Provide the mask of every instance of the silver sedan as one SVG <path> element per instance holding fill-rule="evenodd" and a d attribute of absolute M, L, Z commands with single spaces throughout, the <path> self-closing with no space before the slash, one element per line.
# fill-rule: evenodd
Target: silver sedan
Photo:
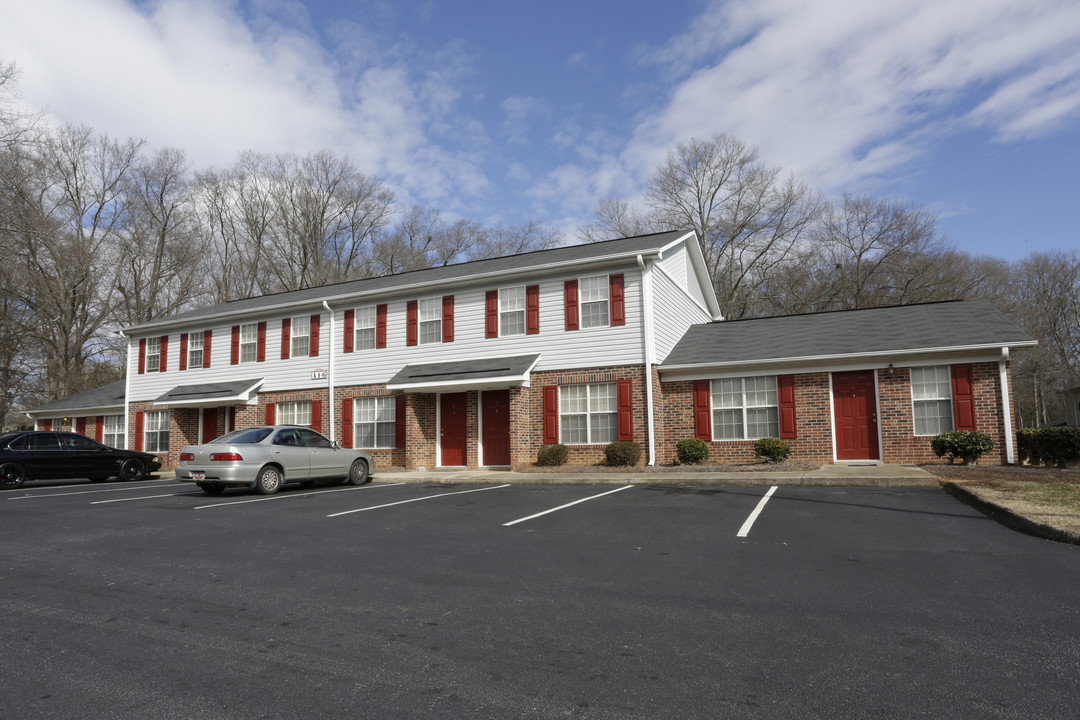
<path fill-rule="evenodd" d="M 261 426 L 231 432 L 203 445 L 188 446 L 183 449 L 176 471 L 177 480 L 196 483 L 207 494 L 219 494 L 228 487 L 248 487 L 267 495 L 276 493 L 285 482 L 307 482 L 328 478 L 359 485 L 370 481 L 371 455 L 362 451 L 342 448 L 318 432 L 300 426 Z"/>

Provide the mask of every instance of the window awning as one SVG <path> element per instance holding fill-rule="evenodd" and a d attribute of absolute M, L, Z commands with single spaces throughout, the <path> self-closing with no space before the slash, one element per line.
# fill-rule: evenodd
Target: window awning
<path fill-rule="evenodd" d="M 156 405 L 206 407 L 230 404 L 257 404 L 257 389 L 264 383 L 264 377 L 259 379 L 239 380 L 227 382 L 198 384 L 178 386 L 152 401 Z"/>
<path fill-rule="evenodd" d="M 387 382 L 387 389 L 410 392 L 443 390 L 454 391 L 508 388 L 513 386 L 528 387 L 530 374 L 540 358 L 539 354 L 489 358 L 477 360 L 457 361 L 407 365 Z"/>

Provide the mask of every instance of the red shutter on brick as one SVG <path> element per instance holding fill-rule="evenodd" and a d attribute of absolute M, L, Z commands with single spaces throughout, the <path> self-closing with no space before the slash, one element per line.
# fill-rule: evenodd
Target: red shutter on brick
<path fill-rule="evenodd" d="M 276 403 L 267 403 L 265 409 L 265 424 L 272 425 L 276 422 Z"/>
<path fill-rule="evenodd" d="M 407 422 L 406 411 L 407 403 L 405 394 L 400 394 L 396 396 L 395 407 L 395 447 L 399 449 L 405 449 L 407 442 Z"/>
<path fill-rule="evenodd" d="M 77 417 L 75 424 L 75 432 L 85 435 L 86 433 L 86 417 Z"/>
<path fill-rule="evenodd" d="M 281 325 L 280 358 L 284 360 L 289 359 L 291 348 L 291 318 L 283 318 Z"/>
<path fill-rule="evenodd" d="M 313 314 L 310 319 L 309 342 L 309 357 L 319 357 L 320 334 L 321 316 L 318 314 Z"/>
<path fill-rule="evenodd" d="M 706 380 L 696 380 L 693 385 L 693 408 L 695 437 L 707 441 L 712 441 L 711 417 L 710 402 L 711 398 L 710 381 Z"/>
<path fill-rule="evenodd" d="M 140 339 L 139 343 L 138 362 L 138 374 L 145 374 L 146 343 L 146 339 Z"/>
<path fill-rule="evenodd" d="M 414 346 L 418 344 L 418 300 L 407 301 L 407 346 Z"/>
<path fill-rule="evenodd" d="M 499 330 L 498 303 L 498 290 L 488 290 L 485 295 L 485 338 L 497 338 Z"/>
<path fill-rule="evenodd" d="M 323 432 L 322 411 L 322 400 L 313 400 L 311 410 L 311 427 L 314 431 L 322 433 Z"/>
<path fill-rule="evenodd" d="M 351 398 L 342 399 L 342 421 L 341 444 L 343 448 L 352 448 L 354 439 L 353 414 L 355 401 Z"/>
<path fill-rule="evenodd" d="M 212 334 L 212 330 L 205 330 L 203 337 L 203 368 L 211 368 L 211 354 Z"/>
<path fill-rule="evenodd" d="M 558 386 L 545 386 L 543 389 L 543 443 L 547 445 L 558 443 L 559 439 L 558 430 Z"/>
<path fill-rule="evenodd" d="M 454 341 L 454 296 L 450 295 L 442 297 L 442 342 L 447 343 Z"/>
<path fill-rule="evenodd" d="M 355 310 L 351 309 L 345 311 L 344 316 L 343 347 L 343 353 L 354 353 L 355 328 Z"/>
<path fill-rule="evenodd" d="M 578 295 L 578 284 L 577 280 L 570 280 L 565 282 L 564 287 L 565 327 L 567 331 L 579 330 Z"/>
<path fill-rule="evenodd" d="M 388 308 L 387 304 L 378 304 L 376 307 L 376 349 L 387 348 L 387 312 Z"/>
<path fill-rule="evenodd" d="M 617 440 L 622 441 L 633 441 L 633 388 L 631 379 L 618 379 L 617 384 Z"/>
<path fill-rule="evenodd" d="M 526 334 L 538 334 L 540 330 L 539 313 L 539 285 L 526 286 Z"/>
<path fill-rule="evenodd" d="M 956 430 L 976 430 L 973 377 L 971 364 L 951 365 L 954 418 Z"/>
<path fill-rule="evenodd" d="M 98 442 L 102 442 L 103 438 L 103 431 L 105 420 L 105 416 L 97 416 L 95 419 L 95 430 L 94 439 L 98 441 Z"/>
<path fill-rule="evenodd" d="M 624 289 L 624 274 L 614 274 L 609 276 L 609 289 L 611 317 L 611 326 L 620 326 L 626 324 Z"/>
<path fill-rule="evenodd" d="M 787 375 L 777 376 L 779 413 L 779 427 L 780 439 L 797 439 L 797 430 L 795 396 L 794 389 L 794 375 Z"/>
<path fill-rule="evenodd" d="M 257 362 L 265 362 L 265 352 L 267 328 L 267 322 L 259 322 L 257 328 Z"/>
<path fill-rule="evenodd" d="M 187 368 L 187 362 L 189 338 L 187 333 L 182 333 L 180 337 L 180 347 L 179 370 L 184 372 Z"/>
<path fill-rule="evenodd" d="M 232 325 L 231 339 L 230 364 L 238 364 L 240 352 L 240 325 Z"/>
<path fill-rule="evenodd" d="M 160 339 L 160 355 L 159 372 L 165 373 L 167 368 L 168 335 L 163 335 Z"/>
<path fill-rule="evenodd" d="M 44 431 L 50 431 L 52 428 L 52 423 L 51 419 L 44 419 L 41 424 L 41 429 Z"/>
<path fill-rule="evenodd" d="M 139 451 L 143 451 L 144 431 L 144 424 L 145 420 L 143 411 L 137 411 L 135 415 L 135 427 L 134 450 Z"/>

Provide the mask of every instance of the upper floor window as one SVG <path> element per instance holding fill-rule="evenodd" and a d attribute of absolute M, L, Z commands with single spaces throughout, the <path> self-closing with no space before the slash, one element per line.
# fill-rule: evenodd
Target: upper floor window
<path fill-rule="evenodd" d="M 609 288 L 608 275 L 580 278 L 581 328 L 605 326 L 609 325 Z"/>
<path fill-rule="evenodd" d="M 188 338 L 188 349 L 187 368 L 202 368 L 204 359 L 204 333 L 201 331 L 189 333 Z"/>
<path fill-rule="evenodd" d="M 566 385 L 559 386 L 560 441 L 567 444 L 606 444 L 617 440 L 617 415 L 616 382 Z"/>
<path fill-rule="evenodd" d="M 913 402 L 914 425 L 915 435 L 934 435 L 953 430 L 952 385 L 950 366 L 911 368 L 911 386 Z"/>
<path fill-rule="evenodd" d="M 713 380 L 711 386 L 713 439 L 757 439 L 765 437 L 779 437 L 779 402 L 776 376 L 750 377 Z"/>
<path fill-rule="evenodd" d="M 526 327 L 526 291 L 524 286 L 504 288 L 499 290 L 499 336 L 525 335 Z"/>
<path fill-rule="evenodd" d="M 372 306 L 370 307 L 360 308 L 355 311 L 355 348 L 359 350 L 376 348 L 376 322 L 377 318 L 376 307 Z"/>
<path fill-rule="evenodd" d="M 146 340 L 146 372 L 158 372 L 160 369 L 160 348 L 161 337 L 153 337 Z"/>
<path fill-rule="evenodd" d="M 419 344 L 436 343 L 442 342 L 442 320 L 443 302 L 442 298 L 419 299 Z"/>
<path fill-rule="evenodd" d="M 310 320 L 309 316 L 296 316 L 291 318 L 291 357 L 308 357 L 310 350 Z"/>
<path fill-rule="evenodd" d="M 240 325 L 240 363 L 255 362 L 257 359 L 258 337 L 258 323 L 249 323 Z"/>

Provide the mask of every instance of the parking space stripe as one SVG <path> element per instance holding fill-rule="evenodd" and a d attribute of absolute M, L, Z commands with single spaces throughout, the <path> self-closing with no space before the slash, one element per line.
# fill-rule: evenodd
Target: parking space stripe
<path fill-rule="evenodd" d="M 152 499 L 167 497 L 174 497 L 179 496 L 200 494 L 202 491 L 194 491 L 190 492 L 186 492 L 162 494 L 149 496 L 144 496 L 129 498 L 121 498 L 106 500 L 94 501 L 90 503 L 92 505 L 105 504 Z"/>
<path fill-rule="evenodd" d="M 572 506 L 631 488 L 631 484 L 619 488 L 584 498 L 522 518 L 508 522 L 503 524 L 504 528 L 520 523 L 568 508 Z"/>
<path fill-rule="evenodd" d="M 177 484 L 157 485 L 146 485 L 119 487 L 100 489 L 69 492 L 45 493 L 34 495 L 24 495 L 16 497 L 8 497 L 7 500 L 19 500 L 43 498 L 67 496 L 90 494 L 108 493 L 162 487 L 179 487 L 187 483 L 175 483 Z"/>
<path fill-rule="evenodd" d="M 291 493 L 284 495 L 277 495 L 245 499 L 233 501 L 225 501 L 203 506 L 196 506 L 193 510 L 200 510 L 205 509 L 273 500 L 280 500 L 326 494 L 336 492 L 351 491 L 367 489 L 374 489 L 404 485 L 405 483 L 400 483 L 380 484 L 369 484 L 361 486 L 355 486 L 344 488 L 339 488 L 301 493 Z"/>
<path fill-rule="evenodd" d="M 778 486 L 772 486 L 762 498 L 757 505 L 738 532 L 736 537 L 747 537 L 750 530 L 756 520 L 773 494 L 777 489 Z"/>
<path fill-rule="evenodd" d="M 503 488 L 510 487 L 510 483 L 501 485 L 462 491 L 436 494 L 402 501 L 375 506 L 345 511 L 328 515 L 326 516 L 331 518 L 349 514 L 384 508 L 409 503 L 461 494 L 472 493 Z"/>

